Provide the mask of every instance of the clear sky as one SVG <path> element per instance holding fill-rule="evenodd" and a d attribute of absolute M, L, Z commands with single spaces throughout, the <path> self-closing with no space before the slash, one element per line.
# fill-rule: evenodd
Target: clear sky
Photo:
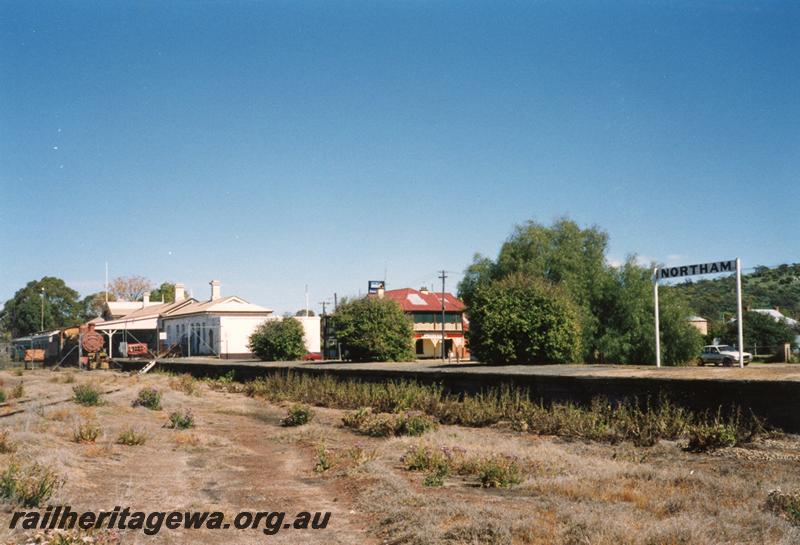
<path fill-rule="evenodd" d="M 102 289 L 106 260 L 112 276 L 139 274 L 156 281 L 183 281 L 199 298 L 207 298 L 210 279 L 221 279 L 224 295 L 236 294 L 280 312 L 302 308 L 306 283 L 312 302 L 366 290 L 367 280 L 387 277 L 389 287 L 431 285 L 442 267 L 452 272 L 447 285 L 452 288 L 476 251 L 493 256 L 514 225 L 531 218 L 547 224 L 564 214 L 584 225 L 596 224 L 609 232 L 612 261 L 633 253 L 671 265 L 742 257 L 745 266 L 800 261 L 800 3 L 792 1 L 544 2 L 325 1 L 321 2 L 17 2 L 0 2 L 0 300 L 5 300 L 30 279 L 57 275 L 84 295 Z"/>

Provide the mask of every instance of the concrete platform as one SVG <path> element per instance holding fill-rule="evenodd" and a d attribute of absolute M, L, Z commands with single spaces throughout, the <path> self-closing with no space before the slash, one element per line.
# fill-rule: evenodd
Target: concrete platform
<path fill-rule="evenodd" d="M 292 372 L 331 375 L 368 381 L 405 380 L 440 384 L 450 393 L 476 393 L 491 387 L 503 385 L 527 389 L 534 398 L 546 401 L 572 401 L 586 404 L 594 397 L 603 396 L 611 400 L 636 399 L 640 401 L 666 396 L 675 403 L 696 410 L 716 411 L 719 407 L 728 408 L 735 406 L 753 413 L 788 432 L 800 432 L 800 364 L 752 364 L 744 369 L 716 367 L 669 367 L 602 365 L 518 365 L 492 366 L 474 363 L 449 364 L 436 361 L 397 363 L 284 362 L 263 362 L 256 360 L 223 360 L 212 358 L 178 358 L 159 360 L 157 368 L 179 373 L 190 373 L 196 376 L 220 376 L 233 370 L 238 380 L 247 380 L 274 373 Z M 133 370 L 143 367 L 145 360 L 117 360 L 124 369 Z"/>

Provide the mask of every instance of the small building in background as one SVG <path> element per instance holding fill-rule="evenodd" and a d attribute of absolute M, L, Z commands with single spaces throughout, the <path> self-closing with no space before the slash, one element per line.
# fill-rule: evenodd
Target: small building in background
<path fill-rule="evenodd" d="M 694 326 L 699 331 L 701 335 L 705 336 L 708 335 L 708 320 L 699 316 L 691 316 L 688 320 L 690 324 Z"/>
<path fill-rule="evenodd" d="M 372 296 L 383 297 L 395 301 L 412 320 L 414 332 L 414 348 L 417 359 L 442 358 L 442 293 L 433 292 L 424 287 L 419 290 L 408 288 L 389 290 L 380 289 Z M 468 322 L 464 314 L 465 306 L 463 302 L 452 294 L 444 292 L 444 328 L 445 336 L 444 357 L 454 356 L 460 359 L 469 359 L 469 353 L 464 334 L 468 328 Z"/>

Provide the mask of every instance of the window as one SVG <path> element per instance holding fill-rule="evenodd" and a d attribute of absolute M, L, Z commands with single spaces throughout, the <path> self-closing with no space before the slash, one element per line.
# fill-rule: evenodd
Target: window
<path fill-rule="evenodd" d="M 424 343 L 423 339 L 418 339 L 415 344 L 416 350 L 416 354 L 419 355 L 423 355 L 424 353 Z"/>

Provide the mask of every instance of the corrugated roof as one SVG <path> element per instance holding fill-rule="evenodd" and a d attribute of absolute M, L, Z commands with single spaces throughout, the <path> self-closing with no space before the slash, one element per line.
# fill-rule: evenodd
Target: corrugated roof
<path fill-rule="evenodd" d="M 201 303 L 197 302 L 170 313 L 169 316 L 179 316 L 203 313 L 241 313 L 264 314 L 271 314 L 272 310 L 261 306 L 250 303 L 236 296 L 229 296 L 213 300 L 206 301 Z"/>

